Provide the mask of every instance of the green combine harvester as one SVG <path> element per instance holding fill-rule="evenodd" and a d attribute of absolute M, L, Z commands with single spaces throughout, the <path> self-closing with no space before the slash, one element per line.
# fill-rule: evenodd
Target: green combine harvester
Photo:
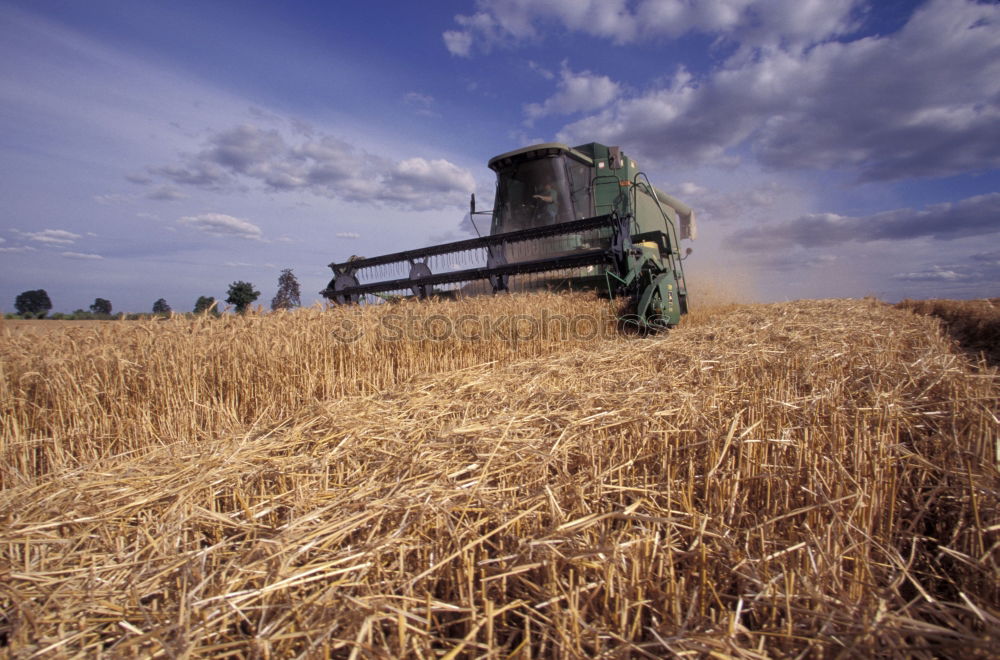
<path fill-rule="evenodd" d="M 491 212 L 476 212 L 474 194 L 471 201 L 473 225 L 477 215 L 492 215 L 489 235 L 424 248 L 330 264 L 334 277 L 321 294 L 340 305 L 396 296 L 430 297 L 544 287 L 549 288 L 598 289 L 613 299 L 623 300 L 620 312 L 622 323 L 647 332 L 675 326 L 689 307 L 682 260 L 691 250 L 681 255 L 680 240 L 697 238 L 694 212 L 687 205 L 655 188 L 620 148 L 591 143 L 572 148 L 560 143 L 543 143 L 496 156 L 488 164 L 498 174 L 494 206 Z"/>

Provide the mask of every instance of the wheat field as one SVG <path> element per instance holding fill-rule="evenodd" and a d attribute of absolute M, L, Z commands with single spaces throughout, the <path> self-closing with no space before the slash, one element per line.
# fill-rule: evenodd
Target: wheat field
<path fill-rule="evenodd" d="M 693 312 L 672 333 L 648 338 L 619 335 L 608 303 L 584 296 L 539 294 L 229 318 L 117 323 L 37 337 L 5 337 L 0 348 L 2 426 L 0 516 L 0 653 L 6 657 L 447 657 L 996 657 L 1000 642 L 1000 389 L 996 369 L 961 352 L 936 320 L 869 300 L 802 301 L 769 305 L 721 305 Z"/>

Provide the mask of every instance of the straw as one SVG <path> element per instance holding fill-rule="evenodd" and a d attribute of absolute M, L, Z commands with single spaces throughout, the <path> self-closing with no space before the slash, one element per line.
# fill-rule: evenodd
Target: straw
<path fill-rule="evenodd" d="M 995 455 L 998 439 L 998 372 L 963 356 L 932 320 L 871 301 L 831 300 L 701 309 L 670 334 L 653 338 L 560 339 L 468 345 L 457 339 L 420 343 L 369 345 L 347 354 L 310 364 L 296 352 L 317 356 L 334 348 L 311 346 L 311 326 L 333 321 L 341 311 L 116 330 L 62 338 L 106 362 L 36 349 L 35 364 L 74 381 L 46 388 L 27 373 L 27 345 L 4 348 L 5 411 L 17 411 L 18 444 L 32 440 L 45 459 L 35 464 L 12 449 L 0 501 L 0 639 L 12 658 L 37 655 L 241 657 L 658 657 L 680 655 L 751 658 L 786 656 L 992 657 L 1000 634 L 1000 483 Z M 72 418 L 111 404 L 99 388 L 140 356 L 149 365 L 176 363 L 140 377 L 141 389 L 115 419 L 134 436 L 113 455 L 100 450 L 117 437 L 56 435 L 100 422 Z M 180 412 L 158 408 L 185 396 L 197 399 L 226 421 L 196 429 Z M 500 298 L 495 311 L 539 315 L 547 297 Z M 210 382 L 180 351 L 200 343 L 217 376 Z M 244 369 L 227 351 L 251 359 L 245 345 L 285 354 Z M 468 301 L 418 309 L 457 317 L 487 303 Z M 26 411 L 47 407 L 64 420 L 42 432 Z M 603 314 L 602 301 L 571 297 L 574 306 Z M 292 397 L 281 388 L 312 382 Z M 223 400 L 233 401 L 232 415 L 219 415 Z"/>

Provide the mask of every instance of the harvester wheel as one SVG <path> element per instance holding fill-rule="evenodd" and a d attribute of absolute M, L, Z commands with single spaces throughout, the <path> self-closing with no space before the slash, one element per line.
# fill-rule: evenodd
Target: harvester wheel
<path fill-rule="evenodd" d="M 361 297 L 356 294 L 344 294 L 338 292 L 346 288 L 358 286 L 358 280 L 353 274 L 347 273 L 340 273 L 333 278 L 329 283 L 324 293 L 327 298 L 339 304 L 345 304 L 358 303 Z"/>

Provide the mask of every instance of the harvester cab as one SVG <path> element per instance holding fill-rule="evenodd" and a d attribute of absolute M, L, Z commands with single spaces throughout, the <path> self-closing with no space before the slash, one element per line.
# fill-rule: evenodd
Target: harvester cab
<path fill-rule="evenodd" d="M 625 302 L 619 313 L 623 323 L 646 331 L 676 325 L 687 310 L 687 292 L 679 240 L 696 238 L 695 214 L 687 205 L 655 188 L 637 166 L 618 148 L 592 143 L 571 148 L 564 144 L 549 143 L 531 146 L 494 157 L 488 164 L 498 177 L 489 234 L 472 239 L 374 257 L 329 264 L 335 276 L 321 293 L 336 303 L 354 303 L 394 295 L 430 296 L 466 292 L 564 286 L 596 289 Z M 470 209 L 474 218 L 477 214 L 474 195 Z"/>

